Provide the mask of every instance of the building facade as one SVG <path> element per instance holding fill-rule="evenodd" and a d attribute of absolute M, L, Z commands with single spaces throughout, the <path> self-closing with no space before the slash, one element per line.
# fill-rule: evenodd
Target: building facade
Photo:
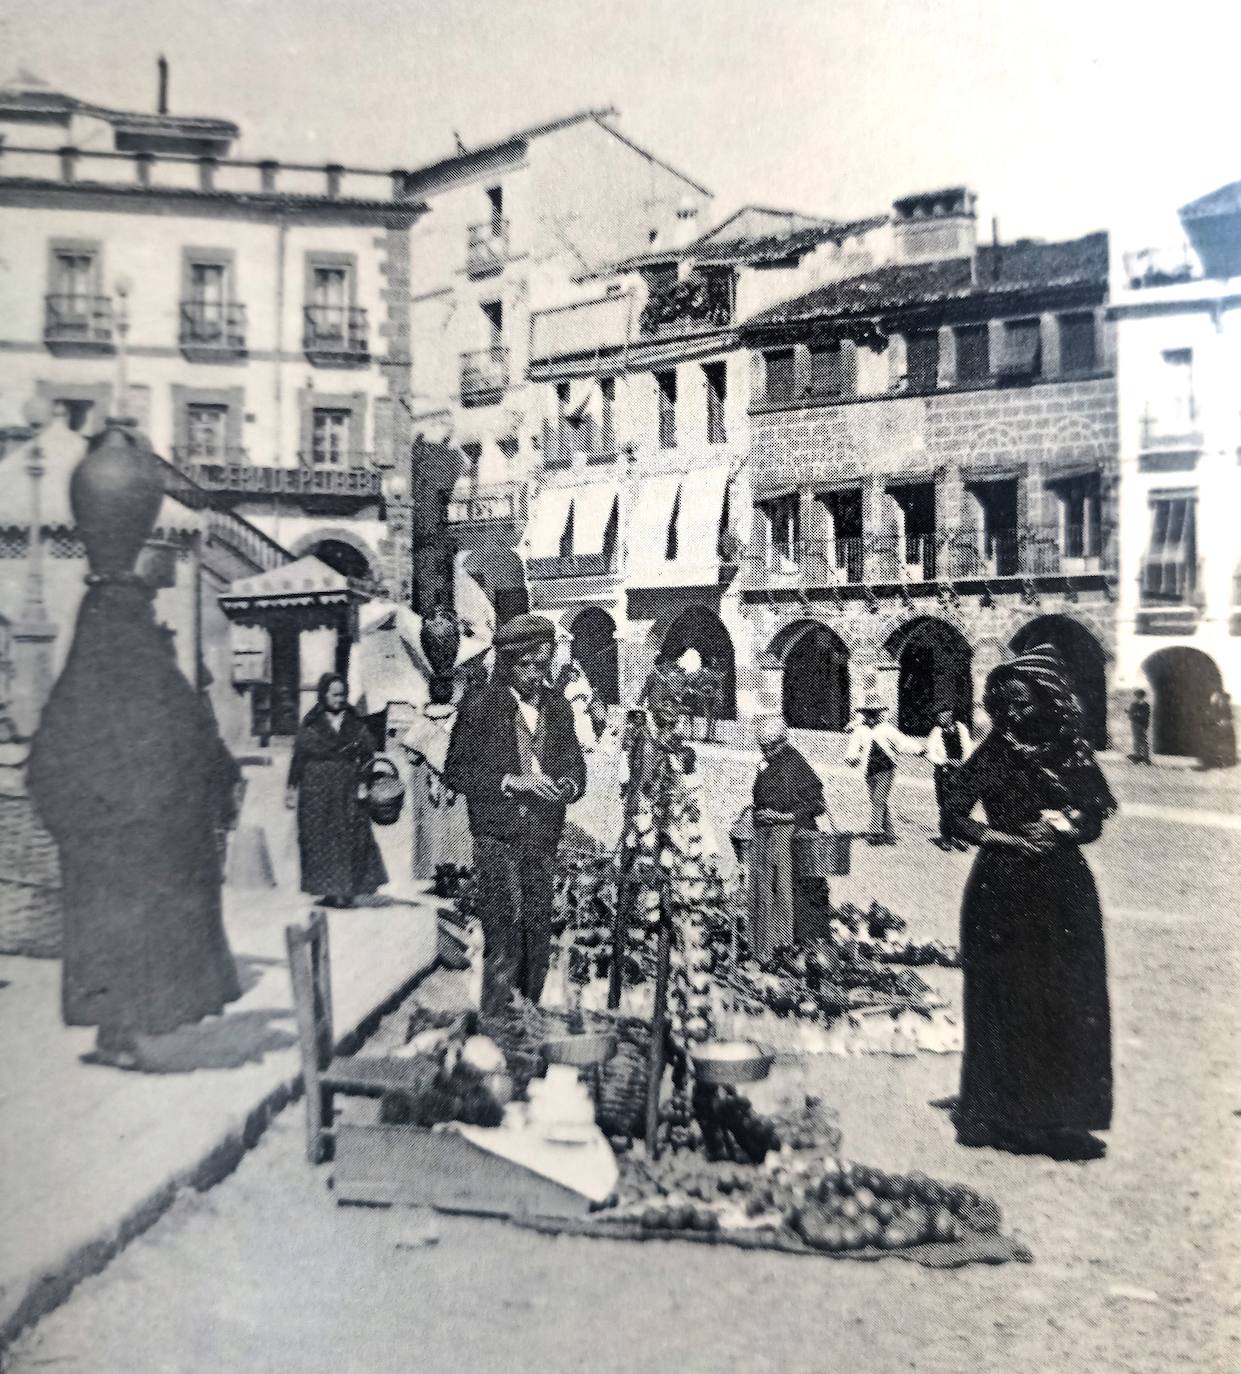
<path fill-rule="evenodd" d="M 6 253 L 0 277 L 0 343 L 6 359 L 1 403 L 11 424 L 32 394 L 50 401 L 73 428 L 89 433 L 123 404 L 161 453 L 217 499 L 297 554 L 313 551 L 348 574 L 407 598 L 411 583 L 409 544 L 410 229 L 420 207 L 406 198 L 401 174 L 332 166 L 307 167 L 232 158 L 238 128 L 227 121 L 169 114 L 164 84 L 159 112 L 149 114 L 103 109 L 24 78 L 0 91 L 0 214 Z M 125 397 L 118 396 L 118 356 L 124 351 Z"/>
<path fill-rule="evenodd" d="M 610 109 L 579 113 L 449 157 L 411 172 L 404 180 L 406 195 L 432 207 L 412 234 L 413 329 L 419 343 L 414 355 L 413 406 L 420 502 L 416 535 L 420 603 L 450 598 L 453 557 L 462 550 L 472 551 L 470 569 L 492 595 L 501 619 L 525 607 L 526 590 L 517 548 L 526 519 L 525 482 L 539 459 L 541 420 L 528 379 L 532 312 L 580 297 L 579 279 L 601 266 L 659 244 L 691 238 L 710 194 L 697 183 L 621 135 Z"/>
<path fill-rule="evenodd" d="M 1161 249 L 1116 253 L 1112 311 L 1117 337 L 1121 457 L 1120 523 L 1122 532 L 1118 622 L 1118 678 L 1124 689 L 1145 688 L 1152 699 L 1153 748 L 1160 753 L 1194 756 L 1203 750 L 1206 713 L 1213 691 L 1241 692 L 1241 543 L 1235 522 L 1241 491 L 1241 185 L 1235 182 L 1184 206 L 1179 215 L 1187 241 Z"/>
<path fill-rule="evenodd" d="M 1064 243 L 976 244 L 973 195 L 959 188 L 896 202 L 891 223 L 892 260 L 755 315 L 741 331 L 758 362 L 750 415 L 755 521 L 738 580 L 755 661 L 745 684 L 761 710 L 781 711 L 792 726 L 841 731 L 862 699 L 877 695 L 903 730 L 925 735 L 940 704 L 973 721 L 986 671 L 1013 652 L 1043 642 L 1055 643 L 1070 664 L 1097 745 L 1108 739 L 1110 666 L 1115 654 L 1117 411 L 1112 344 L 1107 323 L 1108 243 L 1103 233 Z"/>

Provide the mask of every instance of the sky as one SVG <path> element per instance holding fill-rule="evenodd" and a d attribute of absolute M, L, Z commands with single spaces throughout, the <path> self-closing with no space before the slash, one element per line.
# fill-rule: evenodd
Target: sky
<path fill-rule="evenodd" d="M 172 110 L 231 118 L 243 127 L 239 155 L 389 167 L 415 165 L 452 152 L 455 130 L 469 146 L 580 108 L 615 105 L 624 132 L 714 191 L 713 220 L 748 202 L 847 219 L 881 212 L 902 194 L 960 183 L 976 190 L 984 234 L 996 216 L 1001 237 L 1063 237 L 1110 227 L 1134 247 L 1162 236 L 1177 206 L 1241 175 L 1238 105 L 1241 6 L 1233 0 L 732 0 L 39 0 L 0 0 L 0 78 L 22 66 L 67 93 L 113 106 L 154 109 L 157 55 L 170 59 Z"/>

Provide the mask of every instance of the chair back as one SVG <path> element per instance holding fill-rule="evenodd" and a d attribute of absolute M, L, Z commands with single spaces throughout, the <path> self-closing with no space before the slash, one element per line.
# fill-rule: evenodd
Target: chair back
<path fill-rule="evenodd" d="M 305 927 L 292 925 L 285 928 L 295 1012 L 305 1078 L 321 1072 L 330 1064 L 334 1045 L 328 927 L 326 912 L 316 908 Z"/>

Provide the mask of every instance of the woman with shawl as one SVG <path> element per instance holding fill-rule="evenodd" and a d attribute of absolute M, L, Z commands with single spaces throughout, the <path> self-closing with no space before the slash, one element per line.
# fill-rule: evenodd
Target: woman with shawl
<path fill-rule="evenodd" d="M 452 702 L 454 687 L 453 678 L 436 674 L 429 679 L 429 701 L 422 707 L 422 716 L 401 740 L 410 760 L 412 775 L 411 795 L 413 831 L 412 869 L 414 878 L 429 881 L 437 877 L 437 870 L 449 864 L 459 869 L 472 866 L 472 847 L 465 802 L 446 786 L 442 777 L 452 730 L 458 714 Z"/>
<path fill-rule="evenodd" d="M 335 673 L 323 674 L 317 688 L 317 703 L 304 718 L 296 735 L 285 800 L 290 807 L 296 806 L 302 891 L 325 894 L 320 900 L 324 906 L 351 907 L 356 896 L 372 894 L 389 880 L 373 832 L 366 805 L 368 769 L 375 752 L 373 739 L 359 714 L 346 702 L 346 681 Z"/>
<path fill-rule="evenodd" d="M 1106 1147 L 1089 1132 L 1109 1128 L 1112 1110 L 1111 1037 L 1102 915 L 1093 877 L 1079 847 L 1096 839 L 1116 804 L 1083 733 L 1080 706 L 1068 684 L 1063 663 L 1053 648 L 1043 645 L 995 669 L 988 677 L 983 703 L 992 721 L 991 733 L 951 779 L 948 804 L 955 834 L 980 847 L 965 889 L 961 917 L 965 1042 L 956 1124 L 959 1143 L 1078 1160 L 1102 1157 Z M 985 824 L 970 818 L 977 801 L 984 807 Z"/>
<path fill-rule="evenodd" d="M 42 714 L 28 763 L 28 787 L 40 817 L 58 844 L 62 871 L 62 1013 L 65 1024 L 98 1027 L 95 1060 L 121 1067 L 137 1067 L 144 1036 L 158 1036 L 218 1013 L 241 993 L 223 927 L 220 860 L 215 832 L 235 823 L 238 770 L 202 700 L 179 671 L 154 616 L 151 592 L 134 573 L 93 574 L 80 609 L 72 649 Z"/>

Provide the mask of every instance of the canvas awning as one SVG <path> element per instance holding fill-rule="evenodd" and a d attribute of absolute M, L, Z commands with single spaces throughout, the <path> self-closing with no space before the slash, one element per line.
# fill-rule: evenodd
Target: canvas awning
<path fill-rule="evenodd" d="M 222 610 L 229 616 L 249 611 L 319 607 L 346 606 L 366 601 L 370 598 L 349 578 L 333 569 L 313 555 L 307 555 L 285 566 L 234 581 L 218 599 Z"/>
<path fill-rule="evenodd" d="M 716 583 L 719 573 L 719 541 L 725 496 L 729 479 L 729 468 L 721 466 L 680 474 L 661 474 L 642 482 L 627 539 L 626 582 L 634 587 L 697 586 Z M 666 557 L 671 548 L 674 558 Z"/>
<path fill-rule="evenodd" d="M 619 486 L 613 483 L 592 483 L 573 490 L 574 532 L 573 553 L 579 556 L 604 553 L 605 536 L 608 525 L 619 498 Z"/>
<path fill-rule="evenodd" d="M 529 558 L 549 558 L 559 556 L 561 549 L 561 541 L 564 535 L 573 501 L 574 491 L 568 487 L 554 487 L 540 492 L 534 501 L 528 522 L 525 541 Z"/>

